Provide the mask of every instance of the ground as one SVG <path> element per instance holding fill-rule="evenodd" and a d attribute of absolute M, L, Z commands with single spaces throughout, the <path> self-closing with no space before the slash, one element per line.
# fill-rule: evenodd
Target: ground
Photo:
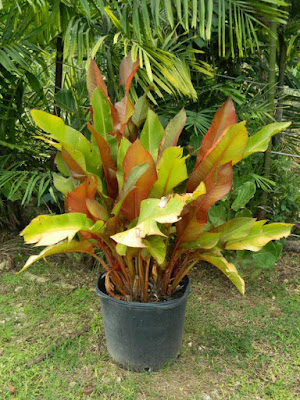
<path fill-rule="evenodd" d="M 29 254 L 29 248 L 24 248 L 19 241 L 13 240 L 0 245 L 0 399 L 35 399 L 114 399 L 134 400 L 147 399 L 191 399 L 195 400 L 240 399 L 280 399 L 284 400 L 300 398 L 299 359 L 299 275 L 300 256 L 295 253 L 284 253 L 273 272 L 261 272 L 255 279 L 249 270 L 241 271 L 246 281 L 246 294 L 243 298 L 222 274 L 213 267 L 202 266 L 191 274 L 192 287 L 188 303 L 182 351 L 180 358 L 158 372 L 146 373 L 136 373 L 121 369 L 110 361 L 106 350 L 99 301 L 95 293 L 95 286 L 99 270 L 85 267 L 81 258 L 63 256 L 50 258 L 48 264 L 40 262 L 21 275 L 16 274 Z"/>

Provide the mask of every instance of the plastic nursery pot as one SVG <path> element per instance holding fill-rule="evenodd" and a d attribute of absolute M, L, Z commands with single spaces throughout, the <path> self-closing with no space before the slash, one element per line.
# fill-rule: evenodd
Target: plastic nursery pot
<path fill-rule="evenodd" d="M 157 370 L 169 361 L 174 360 L 179 356 L 181 348 L 187 299 L 190 288 L 189 278 L 185 277 L 182 282 L 184 286 L 184 292 L 182 296 L 172 300 L 155 303 L 149 303 L 129 302 L 112 298 L 106 294 L 103 275 L 99 276 L 96 291 L 100 299 L 101 308 L 108 351 L 113 361 L 125 368 L 135 371 L 153 371 Z"/>

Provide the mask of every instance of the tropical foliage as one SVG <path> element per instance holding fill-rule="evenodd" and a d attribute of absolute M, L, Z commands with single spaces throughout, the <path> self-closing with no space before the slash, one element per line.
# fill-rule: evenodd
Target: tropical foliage
<path fill-rule="evenodd" d="M 151 109 L 144 95 L 133 105 L 129 98 L 129 92 L 132 80 L 139 67 L 138 61 L 133 61 L 130 52 L 120 65 L 120 85 L 124 85 L 125 95 L 120 101 L 114 104 L 110 100 L 105 82 L 95 62 L 91 60 L 87 78 L 87 86 L 92 106 L 91 110 L 92 124 L 87 124 L 91 135 L 90 141 L 78 131 L 66 125 L 60 118 L 38 110 L 32 110 L 31 115 L 39 127 L 47 133 L 40 138 L 53 145 L 58 151 L 56 163 L 61 173 L 54 176 L 55 187 L 64 195 L 67 214 L 60 215 L 42 215 L 34 219 L 22 232 L 26 242 L 38 246 L 47 246 L 39 255 L 30 257 L 22 271 L 38 260 L 52 254 L 64 252 L 84 252 L 97 258 L 106 271 L 106 290 L 111 296 L 146 302 L 171 296 L 190 269 L 201 259 L 216 266 L 229 278 L 243 295 L 244 283 L 233 264 L 228 262 L 222 255 L 222 250 L 244 250 L 259 251 L 269 242 L 289 235 L 292 225 L 282 223 L 266 224 L 266 220 L 260 221 L 245 217 L 236 218 L 217 226 L 208 223 L 208 212 L 213 204 L 227 195 L 232 185 L 233 165 L 255 152 L 263 152 L 272 135 L 287 127 L 290 123 L 279 123 L 268 125 L 249 139 L 244 121 L 237 123 L 234 106 L 230 99 L 218 110 L 210 127 L 202 142 L 192 173 L 188 175 L 184 148 L 176 146 L 186 121 L 184 108 L 163 128 L 158 117 Z M 96 250 L 103 250 L 105 260 L 97 257 Z"/>

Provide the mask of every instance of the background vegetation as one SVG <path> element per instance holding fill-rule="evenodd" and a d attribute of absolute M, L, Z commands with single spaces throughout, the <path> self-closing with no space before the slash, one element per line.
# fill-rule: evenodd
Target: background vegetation
<path fill-rule="evenodd" d="M 230 202 L 244 195 L 241 207 L 235 210 L 230 203 L 216 205 L 211 212 L 211 218 L 220 222 L 236 211 L 279 221 L 294 222 L 299 220 L 299 161 L 300 97 L 299 49 L 300 12 L 295 1 L 274 0 L 272 5 L 268 0 L 208 0 L 194 1 L 178 0 L 144 1 L 64 0 L 43 0 L 19 1 L 11 0 L 0 3 L 0 224 L 7 229 L 20 230 L 36 212 L 35 207 L 43 205 L 45 212 L 62 207 L 58 194 L 52 185 L 50 170 L 55 170 L 53 153 L 34 136 L 40 134 L 29 117 L 29 109 L 38 108 L 60 115 L 68 124 L 87 133 L 86 128 L 89 104 L 85 81 L 86 65 L 91 56 L 95 58 L 105 77 L 112 99 L 121 97 L 117 77 L 120 60 L 130 50 L 133 57 L 139 57 L 141 65 L 131 95 L 134 99 L 145 90 L 153 107 L 163 122 L 184 106 L 188 116 L 186 128 L 181 140 L 182 145 L 187 145 L 192 157 L 197 151 L 216 109 L 229 97 L 233 97 L 239 120 L 247 119 L 250 135 L 266 123 L 276 120 L 294 120 L 289 131 L 283 133 L 266 155 L 256 155 L 244 161 L 235 172 L 234 185 Z"/>

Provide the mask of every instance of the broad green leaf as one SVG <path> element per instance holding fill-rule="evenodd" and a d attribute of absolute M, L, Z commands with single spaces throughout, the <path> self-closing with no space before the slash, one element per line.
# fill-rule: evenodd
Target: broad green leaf
<path fill-rule="evenodd" d="M 252 257 L 255 262 L 262 268 L 269 268 L 273 266 L 279 258 L 282 250 L 282 243 L 278 242 L 269 242 L 268 244 L 264 246 L 261 250 L 255 253 L 252 253 Z"/>
<path fill-rule="evenodd" d="M 216 233 L 206 232 L 202 234 L 198 240 L 187 242 L 182 244 L 180 247 L 187 249 L 211 249 L 216 246 L 218 242 L 221 235 L 221 233 Z"/>
<path fill-rule="evenodd" d="M 144 121 L 146 119 L 149 106 L 149 104 L 147 100 L 146 94 L 142 95 L 137 101 L 135 105 L 135 109 L 134 113 L 132 117 L 132 120 L 137 127 L 140 127 L 141 125 Z"/>
<path fill-rule="evenodd" d="M 169 147 L 176 146 L 180 135 L 185 125 L 186 119 L 186 114 L 184 109 L 181 109 L 181 110 L 168 124 L 165 130 L 164 136 L 161 142 L 159 147 L 158 160 L 159 160 L 163 153 L 165 149 Z"/>
<path fill-rule="evenodd" d="M 149 165 L 148 163 L 144 163 L 136 166 L 131 170 L 129 175 L 125 182 L 119 195 L 118 201 L 114 208 L 112 212 L 115 216 L 116 215 L 118 214 L 123 204 L 123 203 L 128 195 L 135 187 L 136 183 L 146 171 L 148 169 Z"/>
<path fill-rule="evenodd" d="M 105 176 L 108 192 L 109 196 L 114 199 L 117 197 L 118 191 L 118 185 L 116 176 L 116 172 L 114 160 L 111 156 L 111 151 L 109 145 L 105 139 L 105 138 L 100 135 L 92 126 L 88 121 L 88 128 L 96 142 L 98 146 L 100 155 Z"/>
<path fill-rule="evenodd" d="M 53 180 L 55 188 L 59 191 L 65 196 L 67 196 L 68 192 L 72 192 L 75 188 L 74 181 L 75 180 L 70 177 L 68 178 L 64 178 L 63 176 L 56 173 L 53 173 Z"/>
<path fill-rule="evenodd" d="M 87 172 L 97 175 L 101 175 L 101 162 L 98 150 L 92 143 L 87 140 L 85 136 L 78 131 L 64 124 L 63 120 L 58 117 L 39 110 L 31 110 L 32 117 L 38 126 L 46 132 L 49 133 L 52 138 L 62 144 L 72 158 L 72 153 L 76 154 L 77 159 L 85 160 L 86 168 Z M 83 163 L 80 161 L 81 168 L 83 168 Z M 78 155 L 82 152 L 82 156 Z"/>
<path fill-rule="evenodd" d="M 200 254 L 200 259 L 201 259 L 210 263 L 214 265 L 220 270 L 229 278 L 239 291 L 243 296 L 245 292 L 245 285 L 244 281 L 239 275 L 234 264 L 230 263 L 223 257 L 212 254 L 206 253 L 202 253 L 204 254 Z"/>
<path fill-rule="evenodd" d="M 157 262 L 160 266 L 165 261 L 166 253 L 166 245 L 163 238 L 158 236 L 150 236 L 143 240 L 143 244 L 147 246 L 147 249 L 151 255 Z"/>
<path fill-rule="evenodd" d="M 245 183 L 238 187 L 235 191 L 235 193 L 237 196 L 234 201 L 231 207 L 234 211 L 238 211 L 240 209 L 245 207 L 248 202 L 252 199 L 256 191 L 256 185 L 252 182 L 245 182 Z"/>
<path fill-rule="evenodd" d="M 175 147 L 169 147 L 164 151 L 162 156 L 157 166 L 157 170 L 158 178 L 154 184 L 150 193 L 149 197 L 160 198 L 169 194 L 170 194 L 175 187 L 188 178 L 186 165 L 185 160 L 189 156 L 183 157 L 183 148 Z"/>
<path fill-rule="evenodd" d="M 225 223 L 211 230 L 211 232 L 221 232 L 220 242 L 222 243 L 247 237 L 255 223 L 255 218 L 236 218 Z"/>
<path fill-rule="evenodd" d="M 195 168 L 189 179 L 187 186 L 187 191 L 193 191 L 197 187 L 200 182 L 205 180 L 205 179 L 212 170 L 231 161 L 233 166 L 242 159 L 248 140 L 248 134 L 245 125 L 245 121 L 229 126 L 221 135 L 210 150 L 204 156 L 202 160 Z"/>
<path fill-rule="evenodd" d="M 55 159 L 55 163 L 57 167 L 59 172 L 60 172 L 66 176 L 70 176 L 70 171 L 67 165 L 63 159 L 62 156 L 61 152 L 58 152 L 56 155 Z"/>
<path fill-rule="evenodd" d="M 127 151 L 131 145 L 131 143 L 127 138 L 123 137 L 120 144 L 118 152 L 117 161 L 117 169 L 118 169 L 117 173 L 117 177 L 119 189 L 119 192 L 121 192 L 123 186 L 124 178 L 123 161 L 127 152 Z"/>
<path fill-rule="evenodd" d="M 242 208 L 244 209 L 238 211 L 235 215 L 235 218 L 239 218 L 244 217 L 251 218 L 252 216 L 252 214 L 250 210 L 246 208 Z"/>
<path fill-rule="evenodd" d="M 112 117 L 111 116 L 111 110 L 110 105 L 105 95 L 100 88 L 96 88 L 93 93 L 92 98 L 93 115 L 94 123 L 94 128 L 100 135 L 106 139 L 108 133 L 114 130 Z"/>
<path fill-rule="evenodd" d="M 17 273 L 23 272 L 30 266 L 35 262 L 48 256 L 55 254 L 71 252 L 80 252 L 87 253 L 91 255 L 94 254 L 94 247 L 88 240 L 84 240 L 79 242 L 77 241 L 65 242 L 49 246 L 42 250 L 39 255 L 30 256 L 23 268 Z"/>
<path fill-rule="evenodd" d="M 88 212 L 95 218 L 100 220 L 107 221 L 109 218 L 109 216 L 106 210 L 105 209 L 97 200 L 88 198 L 85 201 Z"/>
<path fill-rule="evenodd" d="M 165 236 L 160 230 L 157 223 L 172 223 L 178 221 L 180 215 L 185 203 L 178 195 L 170 198 L 154 199 L 146 199 L 141 202 L 140 213 L 137 223 L 135 227 L 126 231 L 117 234 L 111 237 L 118 243 L 121 243 L 130 247 L 145 247 L 142 241 L 146 236 L 154 235 Z"/>
<path fill-rule="evenodd" d="M 32 220 L 31 222 L 21 233 L 26 243 L 31 244 L 35 244 L 35 246 L 46 246 L 55 244 L 67 238 L 69 242 L 72 240 L 76 233 L 82 230 L 90 230 L 93 226 L 93 221 L 87 218 L 86 214 L 78 213 L 67 213 L 69 214 L 55 215 L 41 215 Z"/>
<path fill-rule="evenodd" d="M 266 151 L 270 140 L 272 136 L 282 131 L 290 126 L 291 122 L 277 122 L 275 123 L 269 124 L 264 127 L 258 132 L 249 138 L 249 140 L 243 158 L 245 158 L 252 154 L 256 152 L 262 152 Z"/>
<path fill-rule="evenodd" d="M 116 246 L 116 250 L 119 255 L 121 256 L 125 256 L 127 251 L 127 246 L 126 246 L 122 244 L 118 243 Z"/>
<path fill-rule="evenodd" d="M 208 211 L 208 217 L 210 222 L 216 227 L 222 224 L 226 221 L 227 213 L 226 207 L 222 204 L 216 205 L 214 204 Z"/>
<path fill-rule="evenodd" d="M 244 250 L 258 251 L 269 242 L 272 240 L 277 240 L 289 236 L 291 230 L 293 226 L 292 224 L 280 223 L 274 223 L 263 226 L 266 221 L 257 221 L 253 226 L 248 236 L 239 240 L 231 240 L 226 244 L 225 249 L 232 250 Z"/>
<path fill-rule="evenodd" d="M 164 134 L 164 130 L 161 124 L 157 115 L 153 111 L 149 109 L 147 113 L 147 118 L 144 125 L 140 138 L 141 143 L 149 152 L 152 156 L 155 162 L 156 162 L 158 154 L 158 149 Z"/>

